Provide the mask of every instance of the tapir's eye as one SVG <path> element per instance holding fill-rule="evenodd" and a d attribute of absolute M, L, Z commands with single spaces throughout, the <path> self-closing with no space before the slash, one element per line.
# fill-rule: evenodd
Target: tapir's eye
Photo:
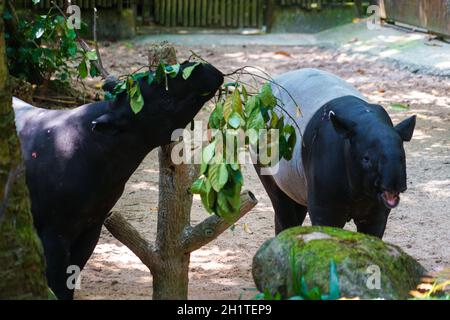
<path fill-rule="evenodd" d="M 370 158 L 368 156 L 364 156 L 362 159 L 362 164 L 366 167 L 370 166 L 371 162 Z"/>

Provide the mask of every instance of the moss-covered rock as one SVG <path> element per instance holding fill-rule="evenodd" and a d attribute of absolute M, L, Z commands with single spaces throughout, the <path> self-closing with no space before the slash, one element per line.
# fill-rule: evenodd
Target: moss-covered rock
<path fill-rule="evenodd" d="M 382 298 L 387 299 L 405 299 L 409 297 L 409 291 L 415 288 L 425 271 L 422 266 L 398 247 L 384 242 L 377 238 L 362 234 L 328 227 L 296 227 L 285 231 L 264 243 L 253 258 L 253 277 L 257 287 L 262 292 L 267 290 L 272 294 L 279 292 L 284 298 L 293 296 L 297 294 L 294 289 L 292 265 L 295 265 L 299 274 L 304 277 L 309 288 L 317 287 L 324 293 L 329 293 L 330 265 L 332 259 L 336 264 L 341 296 L 350 298 L 357 297 L 364 299 Z M 380 271 L 380 286 L 377 290 L 376 271 Z"/>

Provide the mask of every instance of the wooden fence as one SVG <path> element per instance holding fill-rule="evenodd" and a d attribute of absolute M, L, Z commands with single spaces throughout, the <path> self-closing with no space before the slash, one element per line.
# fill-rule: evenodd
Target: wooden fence
<path fill-rule="evenodd" d="M 134 4 L 134 0 L 72 0 L 71 3 L 73 5 L 77 5 L 82 9 L 95 7 L 100 8 L 116 8 L 120 9 L 125 8 L 131 8 Z M 52 1 L 56 3 L 59 7 L 64 7 L 67 2 L 66 0 L 42 0 L 36 5 L 33 4 L 33 1 L 29 0 L 14 0 L 13 2 L 16 8 L 30 8 L 47 9 L 52 7 Z"/>
<path fill-rule="evenodd" d="M 361 0 L 351 1 L 353 0 L 278 0 L 278 4 L 282 6 L 293 6 L 300 7 L 303 9 L 320 9 L 324 7 L 333 7 L 349 5 L 353 5 L 353 3 L 357 3 L 361 4 Z"/>
<path fill-rule="evenodd" d="M 450 36 L 450 0 L 382 0 L 381 4 L 384 17 L 388 20 L 404 23 L 409 25 L 416 26 L 441 35 Z"/>
<path fill-rule="evenodd" d="M 261 28 L 264 24 L 264 19 L 266 0 L 154 0 L 154 20 L 156 24 L 163 25 L 167 27 L 211 27 L 234 28 Z"/>

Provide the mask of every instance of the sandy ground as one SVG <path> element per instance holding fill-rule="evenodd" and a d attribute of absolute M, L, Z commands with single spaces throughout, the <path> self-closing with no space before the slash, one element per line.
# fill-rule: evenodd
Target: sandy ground
<path fill-rule="evenodd" d="M 450 80 L 399 70 L 388 64 L 367 58 L 327 49 L 298 47 L 244 46 L 209 46 L 198 48 L 194 50 L 224 72 L 228 72 L 240 66 L 251 65 L 260 67 L 273 75 L 304 67 L 316 67 L 335 73 L 353 84 L 374 102 L 386 106 L 395 123 L 413 114 L 417 114 L 418 118 L 414 139 L 406 145 L 408 173 L 408 190 L 402 197 L 400 206 L 391 213 L 384 240 L 398 245 L 424 265 L 428 270 L 435 271 L 450 266 L 450 135 Z M 255 209 L 238 222 L 234 231 L 228 230 L 216 240 L 191 255 L 189 299 L 226 299 L 251 298 L 256 294 L 251 274 L 252 257 L 261 244 L 274 234 L 273 211 L 269 200 L 253 169 L 247 166 L 244 173 L 245 188 L 253 191 L 260 202 Z M 146 267 L 125 247 L 103 229 L 100 241 L 82 274 L 82 289 L 77 291 L 76 299 L 150 299 L 152 295 L 152 278 Z M 128 182 L 124 194 L 116 206 L 129 220 L 133 225 L 150 239 L 154 239 L 156 227 L 158 184 L 158 167 L 156 151 L 152 151 Z M 132 47 L 128 44 L 115 44 L 103 49 L 103 59 L 107 67 L 120 75 L 146 62 L 146 46 Z M 202 209 L 199 198 L 195 198 L 192 210 L 192 225 L 209 215 Z M 392 103 L 403 103 L 411 106 L 409 111 L 396 111 L 388 107 Z M 193 47 L 179 47 L 179 57 L 186 58 Z M 206 107 L 199 115 L 199 119 L 206 119 L 208 115 Z M 354 230 L 353 224 L 349 223 L 346 228 Z M 248 230 L 244 230 L 244 224 L 248 225 Z"/>

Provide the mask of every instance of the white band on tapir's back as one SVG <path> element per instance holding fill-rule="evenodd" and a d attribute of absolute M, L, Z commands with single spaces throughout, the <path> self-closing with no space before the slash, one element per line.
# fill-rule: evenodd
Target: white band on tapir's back
<path fill-rule="evenodd" d="M 24 119 L 23 115 L 28 111 L 29 111 L 34 108 L 33 106 L 26 102 L 18 98 L 14 97 L 13 97 L 12 101 L 12 105 L 14 109 L 15 115 L 15 120 L 16 130 L 17 132 L 21 131 L 24 125 Z"/>

